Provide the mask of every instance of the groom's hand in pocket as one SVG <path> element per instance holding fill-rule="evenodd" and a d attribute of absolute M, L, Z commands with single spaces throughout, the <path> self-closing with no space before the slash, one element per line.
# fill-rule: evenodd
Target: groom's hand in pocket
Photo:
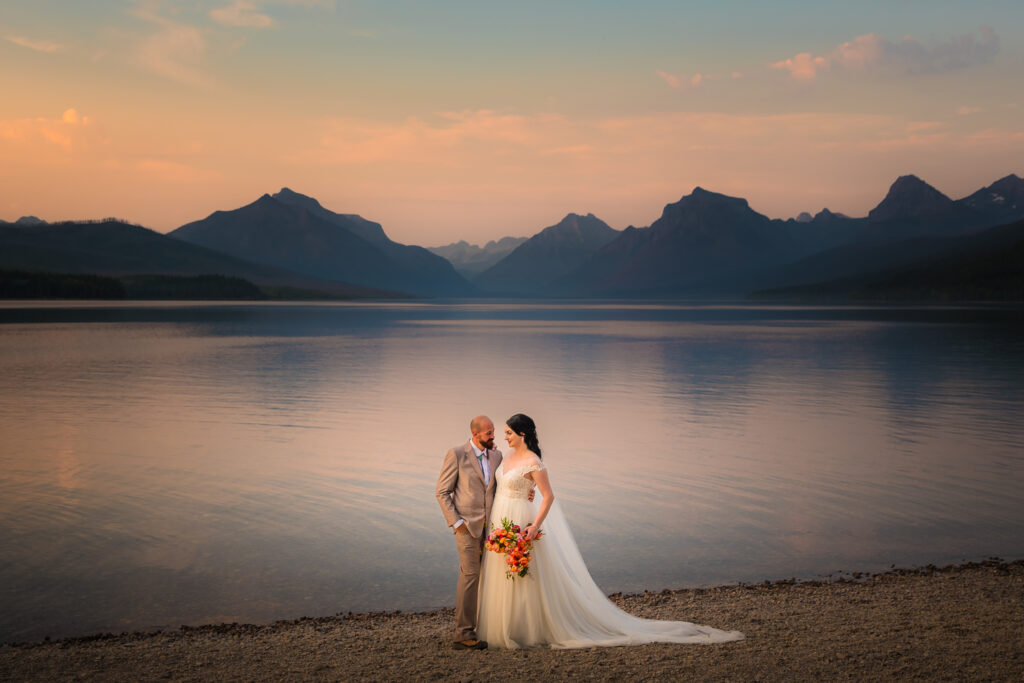
<path fill-rule="evenodd" d="M 456 534 L 467 533 L 467 524 L 464 523 L 459 525 L 459 526 L 455 528 L 455 532 Z"/>

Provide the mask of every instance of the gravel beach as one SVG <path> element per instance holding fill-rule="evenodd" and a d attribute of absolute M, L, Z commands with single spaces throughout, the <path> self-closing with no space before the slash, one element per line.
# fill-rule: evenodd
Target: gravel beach
<path fill-rule="evenodd" d="M 450 609 L 427 613 L 377 613 L 301 619 L 264 625 L 222 624 L 160 632 L 109 635 L 0 647 L 0 681 L 178 680 L 182 681 L 377 680 L 688 680 L 1024 680 L 1024 560 L 1009 562 L 994 560 L 957 566 L 896 569 L 877 575 L 845 575 L 816 583 L 791 581 L 611 596 L 623 609 L 642 617 L 691 621 L 745 632 L 745 641 L 716 645 L 661 644 L 579 650 L 522 650 L 452 651 L 448 639 L 453 617 Z"/>

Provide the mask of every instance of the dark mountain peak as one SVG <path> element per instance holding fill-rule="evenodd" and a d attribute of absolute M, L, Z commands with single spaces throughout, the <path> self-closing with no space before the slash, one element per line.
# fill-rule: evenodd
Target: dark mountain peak
<path fill-rule="evenodd" d="M 272 196 L 275 199 L 284 203 L 299 206 L 309 209 L 324 209 L 319 201 L 314 198 L 294 191 L 287 187 L 283 187 L 280 191 Z"/>
<path fill-rule="evenodd" d="M 574 243 L 586 246 L 588 248 L 595 249 L 614 238 L 619 233 L 591 213 L 584 216 L 574 213 L 569 213 L 557 224 L 547 227 L 528 241 L 545 244 L 564 243 Z"/>
<path fill-rule="evenodd" d="M 998 180 L 987 188 L 983 188 L 991 192 L 996 193 L 1004 197 L 1024 195 L 1024 180 L 1013 173 Z"/>
<path fill-rule="evenodd" d="M 799 214 L 795 219 L 796 222 L 801 223 L 808 223 L 813 220 L 813 216 L 808 212 L 804 211 Z"/>
<path fill-rule="evenodd" d="M 907 191 L 916 188 L 932 188 L 929 184 L 913 174 L 906 174 L 908 175 L 898 176 L 890 188 L 890 192 L 894 192 Z"/>
<path fill-rule="evenodd" d="M 684 196 L 676 203 L 667 205 L 664 209 L 662 219 L 670 215 L 695 214 L 748 213 L 758 215 L 750 209 L 746 199 L 734 197 L 706 190 L 698 185 L 690 195 Z"/>
<path fill-rule="evenodd" d="M 880 204 L 869 212 L 869 220 L 876 221 L 903 218 L 915 218 L 936 215 L 949 210 L 953 205 L 954 201 L 913 174 L 897 178 Z"/>
<path fill-rule="evenodd" d="M 475 281 L 485 289 L 505 293 L 536 293 L 544 291 L 545 287 L 555 279 L 578 267 L 598 250 L 614 240 L 620 233 L 592 214 L 583 215 L 570 212 L 556 224 L 545 228 L 518 246 L 506 256 L 478 276 Z"/>
<path fill-rule="evenodd" d="M 957 202 L 998 222 L 1011 222 L 1024 218 L 1024 180 L 1014 174 L 1010 174 L 962 199 Z"/>
<path fill-rule="evenodd" d="M 768 222 L 768 218 L 752 210 L 745 199 L 708 191 L 698 186 L 691 194 L 683 197 L 676 203 L 666 205 L 660 218 L 650 226 L 657 231 L 666 228 L 675 229 L 686 226 L 705 230 L 715 225 L 732 224 L 738 222 Z"/>
<path fill-rule="evenodd" d="M 325 208 L 317 199 L 294 191 L 284 186 L 273 198 L 286 205 L 300 208 L 307 211 L 311 214 L 354 233 L 363 239 L 377 246 L 384 246 L 392 244 L 380 224 L 366 219 L 356 214 L 340 214 Z"/>
<path fill-rule="evenodd" d="M 744 206 L 748 205 L 747 199 L 733 197 L 723 194 L 710 191 L 698 186 L 696 186 L 690 195 L 683 197 L 679 202 L 715 204 L 738 204 Z"/>
<path fill-rule="evenodd" d="M 187 224 L 170 233 L 172 237 L 249 260 L 328 280 L 427 296 L 459 296 L 473 291 L 467 281 L 457 273 L 445 259 L 419 247 L 393 243 L 386 237 L 380 225 L 361 218 L 337 214 L 324 208 L 314 199 L 284 188 L 275 195 L 265 194 L 250 204 L 235 210 L 216 212 L 206 219 Z"/>
<path fill-rule="evenodd" d="M 48 225 L 47 221 L 41 219 L 35 216 L 30 215 L 28 216 L 23 216 L 13 223 L 16 225 L 26 226 Z"/>

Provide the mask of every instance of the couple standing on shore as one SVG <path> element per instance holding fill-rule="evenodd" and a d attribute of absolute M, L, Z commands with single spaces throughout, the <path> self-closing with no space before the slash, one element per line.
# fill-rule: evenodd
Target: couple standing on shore
<path fill-rule="evenodd" d="M 715 643 L 743 639 L 743 634 L 684 622 L 644 620 L 623 612 L 610 601 L 591 578 L 554 495 L 543 460 L 535 423 L 527 415 L 517 414 L 507 420 L 503 433 L 511 450 L 506 458 L 494 446 L 494 423 L 484 415 L 471 420 L 471 440 L 446 452 L 435 493 L 458 547 L 460 570 L 457 586 L 454 649 L 486 649 L 488 643 L 506 648 L 546 645 L 556 649 L 643 644 L 652 642 Z M 500 528 L 504 518 L 520 526 L 533 547 L 527 576 L 508 579 L 505 561 L 495 553 L 482 552 L 490 528 Z M 535 490 L 541 494 L 539 506 L 534 500 Z"/>

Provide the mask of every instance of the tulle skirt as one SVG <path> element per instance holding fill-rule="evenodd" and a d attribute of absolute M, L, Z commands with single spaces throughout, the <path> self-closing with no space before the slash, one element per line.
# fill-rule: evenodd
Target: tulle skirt
<path fill-rule="evenodd" d="M 621 610 L 610 601 L 592 579 L 585 565 L 556 499 L 542 525 L 543 536 L 534 543 L 527 577 L 507 578 L 504 555 L 485 550 L 481 570 L 481 587 L 477 634 L 492 647 L 515 648 L 544 645 L 556 648 L 633 645 L 655 642 L 694 643 L 718 643 L 744 639 L 739 631 L 724 631 L 691 623 L 640 619 Z M 506 517 L 524 529 L 535 518 L 540 502 L 506 496 L 498 494 L 493 501 L 490 521 L 496 529 Z"/>

